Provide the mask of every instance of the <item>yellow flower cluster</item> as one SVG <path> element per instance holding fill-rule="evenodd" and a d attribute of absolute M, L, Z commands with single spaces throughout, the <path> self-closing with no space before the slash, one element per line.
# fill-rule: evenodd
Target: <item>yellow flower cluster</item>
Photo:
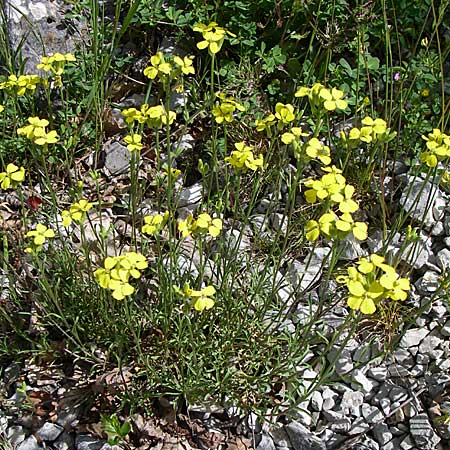
<path fill-rule="evenodd" d="M 32 74 L 28 75 L 22 75 L 18 76 L 11 74 L 6 81 L 0 83 L 0 90 L 7 90 L 14 93 L 19 96 L 27 95 L 27 91 L 32 91 L 36 90 L 37 85 L 41 82 L 41 78 L 37 75 Z"/>
<path fill-rule="evenodd" d="M 174 56 L 171 62 L 165 54 L 159 51 L 150 58 L 150 66 L 146 67 L 143 72 L 145 76 L 152 80 L 156 79 L 158 77 L 164 81 L 171 74 L 175 79 L 181 71 L 184 75 L 195 74 L 193 63 L 194 56 L 185 56 L 183 59 L 179 56 Z"/>
<path fill-rule="evenodd" d="M 225 161 L 229 162 L 234 169 L 239 172 L 245 172 L 249 169 L 255 171 L 259 168 L 263 168 L 263 156 L 260 154 L 255 160 L 252 147 L 248 146 L 243 142 L 238 142 L 240 143 L 235 143 L 235 147 L 237 150 L 232 151 L 230 156 L 225 157 Z"/>
<path fill-rule="evenodd" d="M 94 274 L 99 284 L 102 288 L 111 290 L 113 298 L 120 300 L 134 293 L 135 289 L 129 282 L 131 278 L 136 279 L 140 278 L 142 270 L 148 267 L 148 263 L 143 255 L 135 252 L 128 252 L 122 255 L 113 257 L 107 257 L 104 262 L 104 267 L 96 270 Z"/>
<path fill-rule="evenodd" d="M 212 297 L 216 292 L 215 288 L 211 285 L 204 288 L 200 290 L 194 290 L 189 287 L 189 284 L 186 283 L 182 289 L 174 285 L 174 289 L 177 294 L 181 295 L 186 298 L 191 300 L 193 308 L 200 312 L 206 309 L 207 310 L 211 309 L 214 306 L 215 302 Z"/>
<path fill-rule="evenodd" d="M 429 167 L 436 167 L 437 163 L 441 161 L 450 156 L 450 138 L 447 134 L 443 133 L 438 129 L 433 129 L 433 132 L 428 134 L 428 136 L 422 135 L 422 137 L 426 142 L 427 151 L 421 153 L 420 158 L 421 162 L 425 163 Z"/>
<path fill-rule="evenodd" d="M 315 241 L 321 233 L 328 238 L 334 238 L 341 239 L 351 232 L 357 240 L 363 240 L 367 238 L 367 224 L 360 222 L 355 222 L 352 216 L 359 208 L 358 204 L 352 199 L 355 189 L 352 185 L 347 184 L 341 170 L 334 166 L 321 168 L 325 173 L 320 180 L 309 179 L 304 182 L 305 186 L 310 189 L 305 191 L 305 197 L 307 202 L 311 204 L 321 200 L 326 206 L 326 212 L 320 217 L 318 221 L 312 220 L 308 221 L 305 228 L 306 234 L 306 238 L 311 241 Z"/>
<path fill-rule="evenodd" d="M 337 109 L 342 110 L 346 109 L 348 104 L 346 100 L 343 99 L 344 95 L 344 92 L 333 87 L 331 90 L 326 88 L 320 83 L 315 83 L 312 88 L 304 87 L 300 87 L 295 94 L 296 97 L 303 97 L 307 96 L 312 110 L 316 113 L 320 113 L 324 110 L 327 111 L 333 111 Z"/>
<path fill-rule="evenodd" d="M 236 101 L 231 97 L 227 97 L 225 93 L 219 93 L 215 95 L 221 100 L 216 102 L 212 112 L 215 118 L 216 122 L 220 124 L 224 121 L 228 122 L 232 122 L 235 111 L 238 110 L 242 112 L 245 111 L 245 107 Z"/>
<path fill-rule="evenodd" d="M 132 125 L 135 121 L 141 124 L 145 123 L 152 128 L 160 128 L 162 124 L 167 125 L 167 124 L 171 125 L 176 119 L 176 113 L 172 111 L 166 111 L 163 105 L 150 106 L 147 104 L 143 104 L 139 110 L 135 108 L 123 109 L 122 114 L 125 118 L 126 124 Z"/>
<path fill-rule="evenodd" d="M 144 217 L 144 224 L 141 230 L 144 234 L 154 235 L 158 234 L 164 226 L 167 221 L 170 213 L 166 210 L 163 214 L 159 214 L 149 215 Z"/>
<path fill-rule="evenodd" d="M 201 213 L 195 221 L 192 214 L 189 214 L 186 219 L 178 222 L 178 230 L 181 234 L 183 238 L 188 236 L 192 234 L 208 234 L 213 237 L 217 237 L 220 233 L 223 227 L 222 220 L 218 218 L 212 218 L 209 214 L 205 213 Z"/>
<path fill-rule="evenodd" d="M 353 127 L 350 131 L 348 137 L 349 141 L 360 141 L 368 143 L 382 142 L 386 142 L 390 137 L 390 129 L 387 128 L 387 123 L 382 119 L 372 119 L 371 117 L 367 116 L 360 122 L 364 125 L 360 128 Z"/>
<path fill-rule="evenodd" d="M 54 238 L 55 234 L 53 229 L 49 228 L 42 224 L 37 224 L 34 230 L 29 231 L 25 236 L 33 238 L 33 239 L 29 247 L 24 250 L 28 253 L 32 253 L 39 252 L 42 248 L 43 244 L 45 243 L 48 238 Z"/>
<path fill-rule="evenodd" d="M 197 47 L 202 50 L 207 48 L 210 55 L 214 55 L 219 52 L 223 44 L 225 38 L 227 34 L 233 37 L 237 36 L 224 28 L 219 26 L 216 22 L 210 22 L 208 25 L 200 23 L 193 27 L 193 31 L 200 32 L 204 40 L 197 43 Z"/>
<path fill-rule="evenodd" d="M 37 65 L 37 69 L 41 69 L 47 72 L 51 72 L 54 78 L 54 87 L 60 87 L 63 85 L 62 80 L 62 74 L 63 74 L 66 62 L 73 62 L 77 59 L 70 53 L 62 54 L 58 52 L 48 56 L 41 56 L 41 63 Z"/>
<path fill-rule="evenodd" d="M 39 145 L 43 145 L 50 144 L 58 142 L 59 137 L 56 131 L 52 131 L 48 132 L 45 129 L 49 124 L 48 120 L 44 119 L 39 119 L 37 116 L 28 118 L 29 125 L 17 129 L 17 134 L 25 136 L 36 144 Z"/>
<path fill-rule="evenodd" d="M 24 167 L 18 167 L 12 163 L 11 163 L 6 166 L 6 171 L 0 173 L 0 186 L 3 190 L 7 190 L 9 187 L 14 188 L 24 180 L 25 176 L 25 171 Z"/>
<path fill-rule="evenodd" d="M 410 289 L 410 281 L 406 278 L 400 278 L 393 267 L 385 263 L 384 257 L 372 253 L 369 258 L 361 258 L 357 263 L 357 267 L 349 267 L 347 270 L 347 275 L 338 276 L 337 281 L 346 285 L 349 295 L 347 302 L 348 306 L 354 310 L 359 310 L 364 314 L 373 314 L 376 310 L 376 306 L 384 299 L 388 298 L 395 301 L 407 299 L 407 293 Z"/>
<path fill-rule="evenodd" d="M 81 199 L 80 201 L 75 203 L 70 206 L 69 210 L 65 210 L 61 212 L 62 222 L 63 227 L 69 227 L 73 221 L 80 225 L 86 217 L 86 213 L 91 209 L 93 205 L 85 199 Z"/>

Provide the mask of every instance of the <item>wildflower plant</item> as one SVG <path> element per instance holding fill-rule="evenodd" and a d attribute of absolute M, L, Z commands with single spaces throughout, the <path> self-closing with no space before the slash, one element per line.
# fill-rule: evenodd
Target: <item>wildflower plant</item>
<path fill-rule="evenodd" d="M 6 168 L 6 171 L 0 173 L 0 186 L 4 191 L 10 188 L 14 188 L 24 181 L 25 175 L 25 171 L 24 167 L 19 167 L 12 163 L 9 163 Z"/>
<path fill-rule="evenodd" d="M 75 203 L 70 206 L 69 210 L 64 210 L 61 214 L 62 220 L 62 224 L 64 227 L 68 227 L 74 222 L 80 225 L 84 221 L 86 217 L 86 213 L 92 208 L 93 204 L 84 199 L 82 199 Z"/>
<path fill-rule="evenodd" d="M 249 170 L 255 171 L 263 168 L 264 159 L 261 154 L 256 158 L 255 158 L 252 147 L 246 145 L 245 142 L 239 142 L 235 144 L 236 150 L 232 151 L 230 156 L 225 157 L 225 162 L 226 161 L 238 172 L 245 172 Z"/>
<path fill-rule="evenodd" d="M 244 112 L 246 108 L 232 97 L 228 96 L 224 93 L 217 93 L 216 95 L 220 100 L 215 103 L 214 109 L 213 107 L 212 112 L 217 123 L 221 124 L 224 121 L 229 123 L 233 121 L 235 112 L 238 111 Z"/>
<path fill-rule="evenodd" d="M 104 262 L 104 266 L 96 270 L 94 274 L 97 281 L 101 287 L 112 291 L 112 296 L 117 300 L 122 300 L 126 297 L 131 295 L 135 292 L 135 288 L 129 283 L 133 279 L 137 279 L 141 277 L 141 271 L 148 267 L 148 263 L 143 255 L 136 252 L 128 252 L 119 256 L 111 257 L 107 257 Z"/>
<path fill-rule="evenodd" d="M 427 135 L 422 135 L 422 137 L 426 142 L 427 151 L 422 152 L 420 155 L 420 159 L 422 163 L 424 163 L 429 167 L 436 167 L 439 161 L 442 161 L 450 156 L 450 136 L 440 131 L 440 129 L 436 128 L 432 132 Z"/>
<path fill-rule="evenodd" d="M 26 237 L 32 238 L 30 245 L 24 250 L 28 253 L 37 253 L 41 251 L 46 240 L 55 237 L 55 233 L 53 229 L 49 228 L 43 224 L 38 223 L 33 231 L 32 229 L 26 233 Z"/>
<path fill-rule="evenodd" d="M 12 74 L 8 76 L 7 81 L 0 82 L 0 90 L 4 90 L 11 94 L 19 96 L 23 96 L 34 92 L 41 81 L 41 78 L 37 75 L 33 74 L 23 75 L 18 75 Z"/>
<path fill-rule="evenodd" d="M 169 217 L 169 213 L 170 212 L 166 211 L 162 214 L 158 214 L 148 215 L 144 217 L 144 224 L 142 227 L 141 231 L 146 234 L 151 235 L 157 235 L 162 229 L 166 223 Z"/>
<path fill-rule="evenodd" d="M 62 76 L 64 71 L 66 63 L 74 62 L 77 60 L 73 54 L 69 53 L 62 54 L 58 52 L 53 54 L 48 56 L 41 56 L 41 63 L 37 65 L 37 69 L 41 69 L 47 72 L 50 72 L 53 78 L 53 83 L 54 87 L 63 87 Z"/>
<path fill-rule="evenodd" d="M 49 121 L 46 119 L 40 119 L 37 117 L 29 117 L 28 119 L 29 125 L 17 129 L 17 134 L 20 136 L 24 136 L 33 141 L 36 145 L 43 146 L 49 144 L 57 143 L 59 138 L 57 132 L 53 130 L 48 132 L 47 133 L 46 128 L 49 124 Z"/>
<path fill-rule="evenodd" d="M 198 32 L 202 34 L 203 40 L 197 43 L 197 47 L 201 50 L 208 49 L 208 51 L 212 56 L 216 54 L 220 51 L 224 41 L 227 35 L 233 37 L 237 36 L 224 28 L 219 26 L 216 22 L 211 22 L 208 24 L 199 23 L 193 27 L 193 31 Z"/>
<path fill-rule="evenodd" d="M 214 286 L 210 285 L 203 288 L 199 290 L 195 290 L 191 288 L 187 282 L 181 290 L 178 286 L 174 286 L 174 289 L 177 294 L 184 297 L 192 306 L 196 311 L 200 312 L 211 309 L 214 305 L 216 301 L 212 298 L 216 293 Z"/>
<path fill-rule="evenodd" d="M 362 258 L 358 260 L 357 267 L 353 266 L 347 269 L 347 275 L 342 275 L 337 277 L 337 281 L 346 285 L 349 295 L 347 303 L 350 308 L 356 311 L 360 311 L 364 314 L 372 314 L 376 312 L 377 306 L 384 300 L 402 301 L 406 300 L 410 286 L 409 279 L 400 277 L 393 267 L 385 263 L 385 258 L 376 254 L 371 254 L 369 258 Z"/>
<path fill-rule="evenodd" d="M 199 236 L 207 234 L 214 238 L 218 236 L 222 230 L 223 226 L 222 220 L 219 218 L 213 218 L 207 213 L 201 213 L 195 220 L 192 214 L 188 214 L 187 218 L 178 222 L 178 230 L 181 234 L 183 238 L 190 236 L 192 234 Z"/>

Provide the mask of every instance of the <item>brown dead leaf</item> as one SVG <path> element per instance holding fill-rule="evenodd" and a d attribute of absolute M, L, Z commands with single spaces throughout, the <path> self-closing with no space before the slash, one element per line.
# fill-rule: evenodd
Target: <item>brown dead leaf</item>
<path fill-rule="evenodd" d="M 116 368 L 108 372 L 97 377 L 94 384 L 93 389 L 94 392 L 97 392 L 102 394 L 106 392 L 110 394 L 115 394 L 126 391 L 126 390 L 130 383 L 132 377 L 132 373 L 129 367 L 125 367 L 121 369 Z"/>

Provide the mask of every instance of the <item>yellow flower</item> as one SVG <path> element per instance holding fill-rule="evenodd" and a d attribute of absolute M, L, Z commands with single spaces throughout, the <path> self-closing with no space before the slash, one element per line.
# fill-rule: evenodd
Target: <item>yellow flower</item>
<path fill-rule="evenodd" d="M 421 92 L 421 95 L 424 97 L 428 97 L 430 93 L 429 90 L 430 89 L 425 89 L 427 88 L 423 89 Z"/>
<path fill-rule="evenodd" d="M 211 22 L 207 25 L 200 23 L 193 27 L 193 31 L 202 33 L 203 41 L 197 43 L 197 46 L 200 50 L 208 48 L 208 52 L 212 55 L 217 54 L 220 50 L 223 44 L 225 38 L 227 34 L 233 37 L 236 37 L 236 35 L 228 31 L 223 27 L 219 27 L 216 22 Z"/>
<path fill-rule="evenodd" d="M 294 108 L 292 104 L 287 104 L 277 103 L 275 107 L 275 116 L 279 121 L 282 124 L 286 124 L 295 120 Z"/>
<path fill-rule="evenodd" d="M 142 137 L 141 135 L 132 133 L 133 134 L 125 136 L 124 140 L 128 145 L 127 144 L 127 149 L 131 152 L 136 151 L 140 151 L 144 145 L 140 142 L 142 141 Z"/>
<path fill-rule="evenodd" d="M 335 88 L 332 88 L 331 93 L 328 89 L 324 88 L 320 90 L 319 96 L 324 100 L 324 106 L 327 111 L 332 111 L 336 109 L 340 109 L 342 110 L 346 108 L 348 104 L 347 101 L 343 100 L 344 92 Z"/>
<path fill-rule="evenodd" d="M 308 142 L 306 146 L 306 154 L 311 158 L 316 158 L 320 160 L 324 165 L 328 165 L 331 163 L 330 152 L 330 148 L 327 146 L 322 144 L 317 138 L 313 137 Z"/>
<path fill-rule="evenodd" d="M 225 161 L 229 162 L 237 171 L 244 171 L 244 172 L 248 169 L 255 171 L 259 168 L 263 168 L 263 157 L 264 156 L 260 155 L 255 159 L 251 146 L 246 146 L 244 142 L 238 142 L 240 143 L 235 143 L 235 147 L 237 150 L 232 151 L 231 156 L 225 157 Z"/>
<path fill-rule="evenodd" d="M 192 234 L 193 230 L 194 221 L 193 216 L 192 214 L 189 214 L 186 218 L 185 220 L 182 220 L 178 222 L 178 230 L 182 235 L 183 238 L 187 237 Z"/>
<path fill-rule="evenodd" d="M 4 106 L 2 105 L 0 105 L 0 113 L 4 111 Z"/>
<path fill-rule="evenodd" d="M 450 137 L 436 128 L 433 132 L 428 134 L 428 136 L 422 135 L 422 137 L 426 142 L 426 144 L 428 151 L 421 153 L 420 157 L 421 161 L 426 163 L 430 167 L 435 167 L 439 161 L 441 161 L 450 156 Z"/>
<path fill-rule="evenodd" d="M 193 62 L 194 56 L 185 56 L 182 60 L 182 58 L 178 56 L 174 56 L 173 60 L 175 64 L 177 64 L 180 68 L 183 73 L 183 74 L 187 75 L 191 74 L 195 74 L 195 70 L 193 66 Z"/>
<path fill-rule="evenodd" d="M 45 127 L 47 127 L 49 124 L 48 120 L 44 119 L 40 119 L 37 117 L 29 117 L 28 119 L 29 125 L 17 129 L 17 134 L 25 136 L 29 139 L 34 141 L 35 144 L 40 145 L 45 145 L 51 143 L 55 143 L 58 141 L 59 137 L 56 131 L 46 132 Z"/>
<path fill-rule="evenodd" d="M 25 176 L 25 169 L 22 167 L 18 167 L 12 163 L 9 163 L 6 168 L 6 172 L 0 172 L 0 186 L 4 191 L 11 187 L 15 187 L 24 180 Z"/>
<path fill-rule="evenodd" d="M 200 290 L 194 290 L 189 287 L 189 284 L 186 283 L 182 290 L 176 286 L 174 286 L 175 292 L 191 299 L 195 310 L 200 312 L 202 311 L 211 309 L 215 303 L 214 299 L 210 297 L 215 295 L 216 291 L 214 287 L 210 285 Z"/>
<path fill-rule="evenodd" d="M 98 283 L 102 288 L 112 290 L 112 297 L 118 300 L 121 300 L 134 293 L 135 290 L 133 286 L 129 284 L 130 276 L 136 279 L 141 276 L 141 272 L 139 272 L 149 266 L 144 256 L 135 252 L 129 252 L 119 256 L 107 257 L 104 262 L 104 267 L 97 269 L 94 273 Z"/>
<path fill-rule="evenodd" d="M 62 223 L 65 228 L 71 225 L 72 221 L 74 221 L 79 224 L 83 222 L 86 216 L 86 212 L 87 212 L 91 209 L 93 205 L 85 199 L 81 199 L 80 201 L 75 203 L 70 206 L 69 210 L 62 211 L 61 215 L 62 219 Z"/>
<path fill-rule="evenodd" d="M 33 247 L 27 247 L 25 251 L 28 253 L 32 253 L 34 251 L 40 251 L 43 245 L 46 241 L 46 239 L 50 238 L 54 238 L 55 236 L 54 230 L 49 228 L 42 224 L 37 224 L 34 230 L 29 231 L 26 235 L 26 237 L 33 237 Z"/>
<path fill-rule="evenodd" d="M 236 101 L 232 97 L 228 97 L 223 93 L 219 93 L 215 95 L 220 98 L 220 102 L 215 102 L 215 106 L 212 111 L 213 114 L 217 123 L 221 124 L 224 120 L 227 122 L 232 122 L 235 111 L 238 110 L 242 112 L 245 111 L 245 107 Z"/>
<path fill-rule="evenodd" d="M 149 215 L 144 217 L 144 223 L 145 223 L 142 227 L 142 232 L 146 234 L 152 235 L 156 235 L 164 226 L 169 216 L 169 212 L 167 211 L 163 214 L 159 214 Z"/>
<path fill-rule="evenodd" d="M 144 69 L 143 74 L 150 79 L 155 79 L 158 75 L 162 76 L 170 74 L 171 70 L 171 64 L 165 61 L 163 52 L 158 52 L 150 58 L 151 66 Z"/>
<path fill-rule="evenodd" d="M 198 217 L 194 224 L 193 231 L 197 231 L 199 228 L 201 232 L 207 232 L 213 237 L 217 237 L 220 233 L 223 227 L 222 220 L 218 218 L 212 219 L 210 215 L 206 213 L 201 213 Z"/>

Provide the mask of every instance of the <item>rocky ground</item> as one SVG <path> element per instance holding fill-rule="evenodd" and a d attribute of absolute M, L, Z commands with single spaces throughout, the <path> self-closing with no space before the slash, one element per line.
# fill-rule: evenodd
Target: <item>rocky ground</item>
<path fill-rule="evenodd" d="M 133 427 L 125 445 L 129 448 L 221 448 L 271 450 L 317 450 L 346 449 L 401 450 L 420 449 L 441 450 L 450 449 L 450 302 L 443 292 L 436 295 L 440 278 L 450 265 L 450 220 L 449 195 L 438 184 L 413 177 L 406 166 L 396 162 L 392 179 L 383 179 L 383 193 L 397 195 L 399 207 L 424 224 L 424 230 L 408 251 L 403 250 L 403 263 L 414 268 L 414 282 L 407 304 L 422 311 L 414 325 L 405 330 L 394 350 L 385 357 L 381 356 L 382 345 L 356 337 L 346 340 L 344 352 L 330 351 L 326 358 L 335 368 L 329 384 L 313 391 L 293 420 L 280 417 L 275 423 L 262 425 L 254 415 L 244 414 L 235 408 L 187 406 L 184 414 L 174 419 L 170 405 L 156 405 L 162 413 L 152 420 L 139 414 L 127 418 Z M 105 450 L 110 447 L 99 425 L 102 401 L 110 405 L 112 389 L 123 389 L 124 381 L 132 373 L 110 373 L 90 380 L 86 368 L 73 362 L 49 365 L 41 362 L 37 365 L 31 362 L 21 366 L 14 363 L 4 367 L 0 384 L 0 448 L 23 450 L 55 449 L 60 450 Z M 56 1 L 15 0 L 5 3 L 13 44 L 23 33 L 30 33 L 24 50 L 32 67 L 36 61 L 34 35 L 17 13 L 17 9 L 26 14 L 48 39 L 47 52 L 69 50 L 83 37 L 70 22 L 65 22 L 63 5 Z M 288 298 L 292 290 L 308 291 L 312 297 L 319 295 L 317 284 L 328 248 L 315 248 L 311 261 L 296 261 L 277 275 L 280 280 L 279 298 Z M 283 200 L 271 197 L 261 201 L 256 215 L 252 217 L 255 233 L 267 236 L 283 226 Z M 102 172 L 117 181 L 129 167 L 129 151 L 112 138 L 103 147 Z M 341 258 L 351 260 L 381 248 L 381 231 L 369 237 L 367 249 L 350 238 L 345 244 Z M 292 329 L 301 327 L 311 308 L 305 304 L 288 305 L 283 326 Z M 201 189 L 198 183 L 191 186 L 180 186 L 181 208 L 193 209 L 201 200 Z M 346 308 L 337 308 L 320 324 L 325 334 L 341 324 L 348 313 Z M 298 373 L 305 390 L 314 384 L 322 368 L 318 366 Z M 394 255 L 401 250 L 403 236 L 395 234 L 387 251 Z M 181 137 L 182 145 L 192 149 L 196 141 L 191 135 Z M 118 111 L 111 111 L 115 126 L 122 127 Z M 124 106 L 131 106 L 140 100 L 132 97 L 124 100 Z M 235 230 L 230 226 L 226 232 L 231 240 Z M 240 252 L 247 249 L 244 240 Z M 111 214 L 108 220 L 117 221 Z"/>

